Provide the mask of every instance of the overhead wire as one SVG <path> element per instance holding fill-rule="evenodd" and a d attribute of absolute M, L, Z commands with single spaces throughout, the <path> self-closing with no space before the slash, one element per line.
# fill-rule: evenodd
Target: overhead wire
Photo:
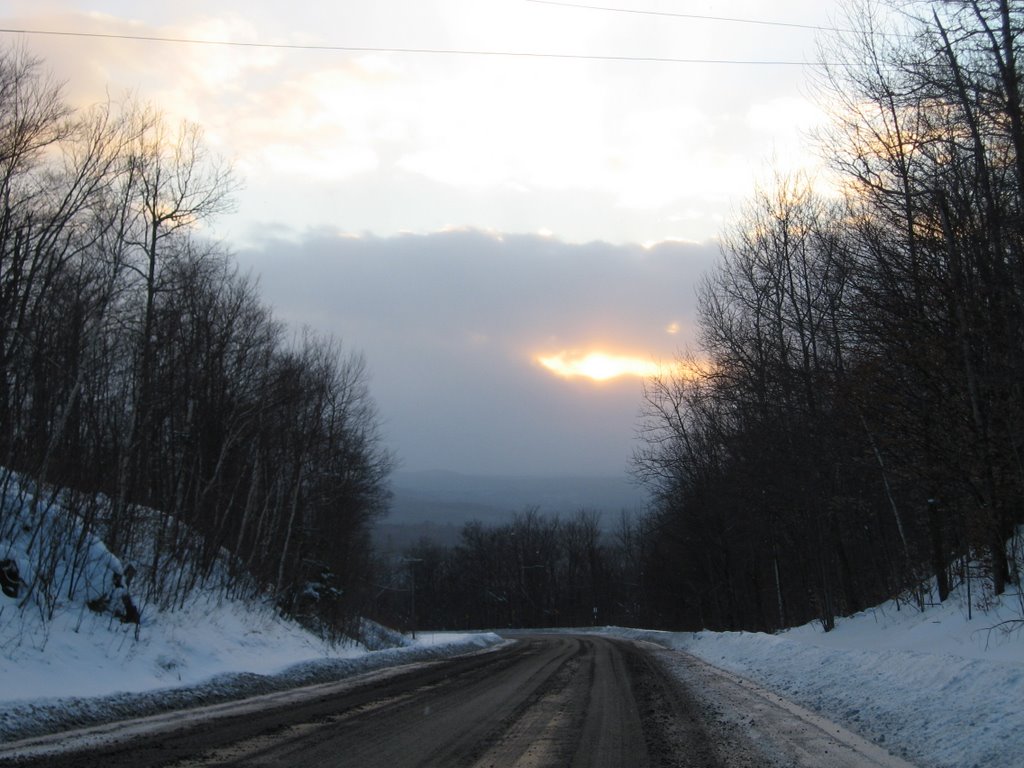
<path fill-rule="evenodd" d="M 387 53 L 530 58 L 603 61 L 754 66 L 815 66 L 814 62 L 793 60 L 709 58 L 701 57 L 690 58 L 680 57 L 553 53 L 543 52 L 433 48 L 357 46 L 326 44 L 273 43 L 215 40 L 180 37 L 17 28 L 0 28 L 0 34 L 11 34 L 87 38 L 214 46 L 226 46 L 243 48 L 365 53 Z"/>
<path fill-rule="evenodd" d="M 580 3 L 566 2 L 562 0 L 525 0 L 531 3 L 568 8 L 652 16 L 682 18 L 686 19 L 792 28 L 814 31 L 843 32 L 855 32 L 855 30 L 831 26 L 807 24 L 803 23 L 756 19 L 677 12 L 634 9 Z"/>
<path fill-rule="evenodd" d="M 359 46 L 331 44 L 273 43 L 201 39 L 185 37 L 32 29 L 0 28 L 0 33 L 106 39 L 264 49 L 349 52 L 356 53 L 384 53 L 536 58 L 606 61 L 767 66 L 815 66 L 821 64 L 802 60 L 751 59 L 580 54 L 502 50 Z M 731 23 L 842 33 L 856 32 L 840 27 L 763 19 L 626 8 L 555 0 L 524 0 L 536 4 L 575 9 Z"/>

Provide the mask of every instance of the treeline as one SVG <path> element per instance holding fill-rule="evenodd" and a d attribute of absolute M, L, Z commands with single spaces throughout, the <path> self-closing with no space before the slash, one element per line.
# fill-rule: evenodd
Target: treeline
<path fill-rule="evenodd" d="M 828 630 L 836 617 L 915 590 L 934 576 L 940 600 L 963 578 L 997 595 L 1015 580 L 1013 531 L 1024 519 L 1024 131 L 1020 85 L 1024 8 L 1007 0 L 894 3 L 883 16 L 875 4 L 859 4 L 838 39 L 826 48 L 820 84 L 835 119 L 819 139 L 844 195 L 821 198 L 806 179 L 784 179 L 757 194 L 723 239 L 722 262 L 700 287 L 700 351 L 675 373 L 651 382 L 645 392 L 644 442 L 635 465 L 655 495 L 648 579 L 658 582 L 657 609 L 668 624 L 684 627 L 775 629 L 818 618 Z"/>
<path fill-rule="evenodd" d="M 527 508 L 504 524 L 490 525 L 474 522 L 464 525 L 457 545 L 449 548 L 425 538 L 389 561 L 382 559 L 377 566 L 376 597 L 368 609 L 373 617 L 405 631 L 417 629 L 476 629 L 480 628 L 582 626 L 614 624 L 638 625 L 647 619 L 643 582 L 640 523 L 624 513 L 615 526 L 607 530 L 597 512 L 582 510 L 569 517 L 541 514 L 537 508 Z"/>
<path fill-rule="evenodd" d="M 40 499 L 56 498 L 85 530 L 99 533 L 113 551 L 134 566 L 133 594 L 161 608 L 184 601 L 195 586 L 213 579 L 233 590 L 272 596 L 284 609 L 334 630 L 352 616 L 359 592 L 353 588 L 368 566 L 368 528 L 386 503 L 390 457 L 381 445 L 363 361 L 328 338 L 290 334 L 260 299 L 255 281 L 239 273 L 231 258 L 202 234 L 207 222 L 230 209 L 235 182 L 229 167 L 209 153 L 196 125 L 169 126 L 159 111 L 136 103 L 72 111 L 38 61 L 23 51 L 0 52 L 0 391 L 0 464 L 35 480 Z M 43 557 L 32 580 L 51 606 L 59 602 L 61 585 L 46 575 Z M 0 509 L 0 534 L 20 518 L 8 507 Z"/>

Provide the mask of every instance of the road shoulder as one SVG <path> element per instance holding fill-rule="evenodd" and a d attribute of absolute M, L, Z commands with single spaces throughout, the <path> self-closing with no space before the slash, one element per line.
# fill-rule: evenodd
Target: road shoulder
<path fill-rule="evenodd" d="M 666 671 L 700 702 L 703 715 L 721 737 L 719 741 L 724 765 L 734 768 L 753 766 L 782 766 L 798 768 L 915 768 L 912 764 L 845 728 L 742 677 L 716 667 L 684 651 L 667 649 L 645 641 L 635 641 L 644 646 Z"/>

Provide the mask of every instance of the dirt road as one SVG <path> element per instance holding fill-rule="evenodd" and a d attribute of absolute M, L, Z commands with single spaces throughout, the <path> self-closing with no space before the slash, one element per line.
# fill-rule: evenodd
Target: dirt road
<path fill-rule="evenodd" d="M 392 672 L 254 700 L 91 729 L 57 738 L 47 737 L 0 748 L 0 763 L 65 768 L 102 765 L 106 768 L 157 766 L 200 768 L 208 766 L 344 766 L 396 768 L 407 766 L 539 767 L 544 766 L 675 766 L 707 768 L 786 766 L 905 768 L 905 764 L 830 724 L 693 659 L 643 644 L 597 636 L 525 635 L 505 648 L 446 661 L 419 664 Z"/>

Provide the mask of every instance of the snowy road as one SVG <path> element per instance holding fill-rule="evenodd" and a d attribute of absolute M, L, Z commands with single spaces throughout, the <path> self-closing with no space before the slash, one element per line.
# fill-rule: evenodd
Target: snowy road
<path fill-rule="evenodd" d="M 907 765 L 847 732 L 739 679 L 722 673 L 686 655 L 646 644 L 592 635 L 522 635 L 516 643 L 494 651 L 423 664 L 336 685 L 320 686 L 280 698 L 218 707 L 215 713 L 194 712 L 94 730 L 90 733 L 0 749 L 0 763 L 54 766 L 172 766 L 179 768 L 214 766 L 449 766 L 690 766 L 730 768 L 761 766 L 787 766 L 903 768 Z M 91 747 L 85 752 L 68 751 L 76 745 Z"/>

